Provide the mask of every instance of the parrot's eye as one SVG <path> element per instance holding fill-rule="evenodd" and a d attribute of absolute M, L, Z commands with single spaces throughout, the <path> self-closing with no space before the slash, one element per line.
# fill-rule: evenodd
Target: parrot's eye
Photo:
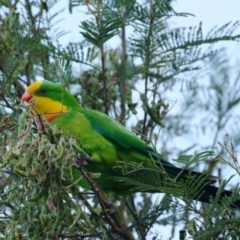
<path fill-rule="evenodd" d="M 41 89 L 40 92 L 42 94 L 44 94 L 48 91 L 45 89 Z"/>

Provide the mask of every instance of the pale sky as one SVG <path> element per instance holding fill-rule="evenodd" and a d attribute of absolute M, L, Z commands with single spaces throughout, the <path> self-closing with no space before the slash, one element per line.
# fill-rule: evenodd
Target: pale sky
<path fill-rule="evenodd" d="M 240 6 L 240 0 L 178 0 L 173 2 L 173 8 L 178 12 L 183 12 L 190 13 L 195 15 L 195 17 L 179 17 L 173 20 L 173 25 L 180 26 L 192 26 L 197 25 L 201 20 L 203 23 L 203 28 L 206 32 L 216 25 L 220 26 L 230 21 L 235 21 L 240 20 L 239 12 Z M 60 28 L 71 33 L 62 37 L 59 41 L 65 44 L 71 41 L 77 41 L 81 39 L 79 26 L 81 21 L 85 20 L 86 15 L 85 14 L 86 10 L 82 7 L 76 8 L 73 9 L 73 14 L 68 14 L 68 5 L 65 0 L 61 0 L 51 9 L 50 14 L 57 12 L 62 9 L 65 9 L 65 19 L 63 19 L 61 23 L 59 23 Z M 62 14 L 59 15 L 62 16 Z"/>

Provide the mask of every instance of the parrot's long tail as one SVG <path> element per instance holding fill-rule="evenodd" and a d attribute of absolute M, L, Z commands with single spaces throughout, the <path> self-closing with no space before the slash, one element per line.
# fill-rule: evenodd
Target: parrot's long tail
<path fill-rule="evenodd" d="M 235 195 L 239 200 L 238 199 L 231 204 L 230 207 L 237 209 L 240 209 L 240 196 L 228 190 L 223 190 L 220 194 L 219 190 L 220 191 L 218 187 L 213 186 L 209 185 L 206 185 L 198 196 L 194 197 L 194 200 L 196 200 L 207 203 L 212 203 L 211 199 L 216 199 L 218 203 L 222 204 L 221 203 L 225 197 L 230 197 Z"/>
<path fill-rule="evenodd" d="M 137 188 L 141 192 L 149 192 L 154 193 L 158 192 L 169 193 L 180 197 L 184 197 L 207 203 L 215 203 L 224 204 L 224 201 L 229 206 L 227 202 L 232 202 L 231 198 L 227 199 L 227 197 L 231 197 L 235 201 L 229 205 L 231 207 L 240 209 L 240 196 L 237 192 L 221 189 L 212 185 L 219 180 L 219 177 L 214 176 L 189 170 L 178 168 L 174 166 L 165 165 L 163 172 L 159 171 L 155 171 L 156 169 L 143 169 L 135 171 L 130 172 L 125 176 L 129 179 L 125 181 L 130 185 L 135 182 L 130 181 L 132 180 L 136 180 L 136 185 L 129 188 L 134 192 L 138 186 L 138 182 L 143 184 L 143 188 Z"/>
<path fill-rule="evenodd" d="M 220 178 L 215 176 L 210 175 L 203 173 L 192 171 L 185 169 L 184 170 L 176 167 L 169 166 L 165 166 L 165 169 L 170 172 L 177 174 L 179 174 L 179 179 L 183 181 L 184 185 L 189 183 L 189 192 L 191 192 L 190 190 L 196 186 L 196 190 L 197 194 L 192 193 L 193 199 L 199 201 L 207 203 L 211 203 L 212 199 L 216 199 L 217 203 L 221 203 L 224 198 L 227 197 L 235 196 L 236 201 L 233 204 L 229 205 L 233 208 L 237 208 L 240 209 L 240 195 L 231 191 L 227 190 L 222 190 L 222 191 L 217 187 L 211 185 L 214 184 L 218 181 L 220 180 Z"/>

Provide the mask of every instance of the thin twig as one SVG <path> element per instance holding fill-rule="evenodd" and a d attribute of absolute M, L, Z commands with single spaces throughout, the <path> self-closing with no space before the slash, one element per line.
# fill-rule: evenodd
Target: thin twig
<path fill-rule="evenodd" d="M 113 214 L 111 218 L 107 211 L 110 210 L 109 205 L 110 205 L 106 200 L 104 196 L 104 194 L 101 188 L 89 178 L 88 174 L 80 167 L 79 169 L 80 171 L 86 179 L 95 193 L 103 210 L 103 212 L 105 219 L 109 224 L 116 234 L 120 235 L 122 237 L 127 240 L 131 240 L 133 239 L 122 226 L 114 215 Z"/>

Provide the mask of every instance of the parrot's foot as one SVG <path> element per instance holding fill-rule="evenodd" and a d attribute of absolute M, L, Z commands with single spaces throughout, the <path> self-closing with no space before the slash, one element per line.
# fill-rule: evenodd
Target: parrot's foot
<path fill-rule="evenodd" d="M 93 160 L 91 158 L 88 154 L 85 153 L 83 153 L 78 156 L 77 157 L 78 162 L 77 162 L 79 166 L 79 167 L 83 167 L 87 166 L 88 162 Z"/>

